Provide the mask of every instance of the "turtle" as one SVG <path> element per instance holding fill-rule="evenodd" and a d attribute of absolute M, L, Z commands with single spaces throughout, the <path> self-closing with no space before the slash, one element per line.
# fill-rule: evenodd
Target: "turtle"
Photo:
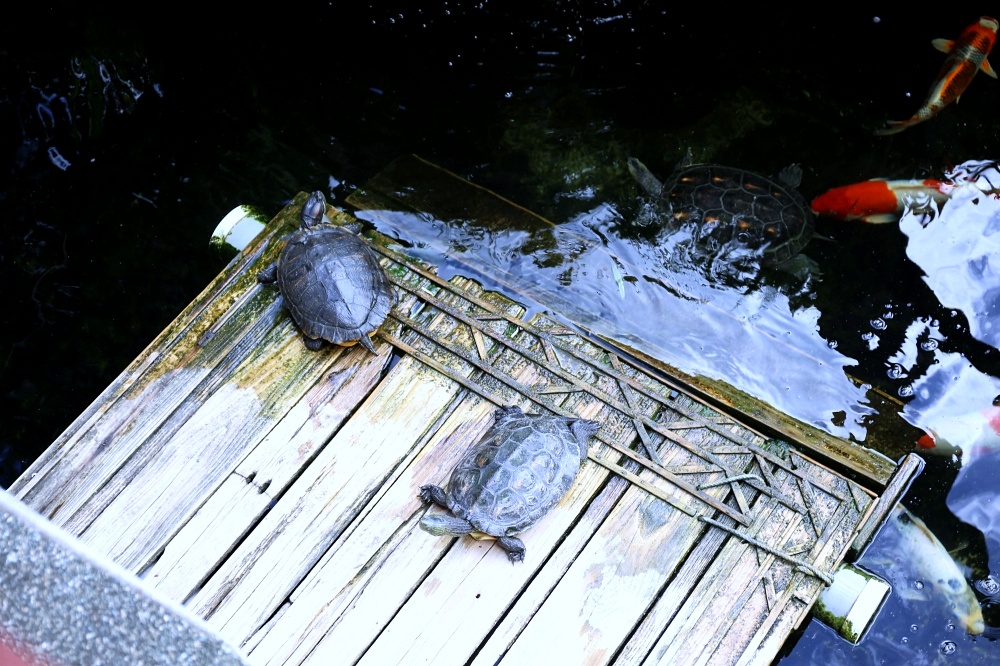
<path fill-rule="evenodd" d="M 276 283 L 295 322 L 303 334 L 305 346 L 312 351 L 320 350 L 325 340 L 345 347 L 360 342 L 370 353 L 376 353 L 370 337 L 384 321 L 396 300 L 388 277 L 371 248 L 357 236 L 346 229 L 322 222 L 327 207 L 323 192 L 316 191 L 309 196 L 301 211 L 301 227 L 289 237 L 276 262 L 257 274 L 257 280 L 264 284 Z"/>
<path fill-rule="evenodd" d="M 450 510 L 453 516 L 443 514 L 427 515 L 419 523 L 421 528 L 437 536 L 487 535 L 495 538 L 513 564 L 524 560 L 525 544 L 515 536 L 541 519 L 569 490 L 587 454 L 589 441 L 600 426 L 594 421 L 550 415 L 524 413 L 517 405 L 496 409 L 493 426 L 461 458 L 451 474 L 447 491 L 436 485 L 422 485 L 419 495 L 423 502 L 436 504 Z"/>
<path fill-rule="evenodd" d="M 644 190 L 657 199 L 674 226 L 691 225 L 695 242 L 713 253 L 722 250 L 732 256 L 755 255 L 763 266 L 777 266 L 795 257 L 814 236 L 815 217 L 804 197 L 796 190 L 802 178 L 801 166 L 793 164 L 782 170 L 776 180 L 752 171 L 712 164 L 693 164 L 689 151 L 665 182 L 661 183 L 637 158 L 630 157 L 627 164 L 630 172 Z"/>

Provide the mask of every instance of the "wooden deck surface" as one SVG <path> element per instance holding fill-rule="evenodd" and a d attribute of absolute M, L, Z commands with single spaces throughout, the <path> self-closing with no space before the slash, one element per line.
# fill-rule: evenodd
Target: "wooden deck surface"
<path fill-rule="evenodd" d="M 830 573 L 872 516 L 886 509 L 877 492 L 832 472 L 794 447 L 781 446 L 693 395 L 686 387 L 540 314 L 524 321 L 525 308 L 464 278 L 445 281 L 400 255 L 377 246 L 400 298 L 369 353 L 360 347 L 306 350 L 275 289 L 256 284 L 255 273 L 274 260 L 306 197 L 302 194 L 191 304 L 10 489 L 19 499 L 200 615 L 258 664 L 596 664 L 769 663 L 791 630 L 803 619 Z M 428 508 L 417 497 L 421 484 L 444 484 L 457 457 L 489 426 L 498 404 L 598 420 L 602 426 L 577 481 L 562 502 L 524 535 L 526 561 L 513 566 L 494 542 L 431 536 L 416 526 Z M 336 223 L 348 217 L 330 209 Z"/>

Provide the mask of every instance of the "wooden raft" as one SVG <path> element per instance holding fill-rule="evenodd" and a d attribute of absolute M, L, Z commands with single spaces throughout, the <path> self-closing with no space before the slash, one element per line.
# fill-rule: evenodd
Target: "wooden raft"
<path fill-rule="evenodd" d="M 523 321 L 524 308 L 461 277 L 448 281 L 379 246 L 399 301 L 375 341 L 377 356 L 357 347 L 307 351 L 274 288 L 256 284 L 255 273 L 274 260 L 306 197 L 301 193 L 117 379 L 10 489 L 22 501 L 197 613 L 257 664 L 585 664 L 768 663 L 816 598 L 824 582 L 880 503 L 874 493 L 789 448 L 772 445 L 759 433 L 691 397 L 682 386 L 649 372 L 542 315 Z M 564 500 L 525 535 L 526 561 L 513 566 L 494 542 L 431 536 L 416 526 L 428 508 L 417 499 L 421 484 L 444 484 L 457 457 L 490 425 L 497 405 L 597 419 L 602 427 L 577 480 Z M 349 217 L 331 210 L 338 224 Z"/>

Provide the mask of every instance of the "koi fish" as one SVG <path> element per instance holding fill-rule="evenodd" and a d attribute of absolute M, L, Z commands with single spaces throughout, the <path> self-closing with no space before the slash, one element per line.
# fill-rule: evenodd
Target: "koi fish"
<path fill-rule="evenodd" d="M 935 39 L 932 43 L 935 48 L 948 54 L 935 82 L 931 88 L 923 105 L 910 119 L 902 121 L 887 121 L 887 126 L 876 131 L 875 134 L 882 136 L 898 133 L 913 125 L 926 121 L 934 116 L 950 103 L 957 102 L 979 69 L 995 79 L 997 75 L 990 65 L 987 58 L 995 43 L 1000 22 L 988 16 L 983 16 L 975 23 L 970 25 L 963 30 L 957 40 Z"/>
<path fill-rule="evenodd" d="M 919 180 L 898 180 L 875 179 L 867 181 L 834 188 L 816 197 L 811 203 L 811 208 L 815 214 L 833 217 L 844 221 L 859 220 L 870 223 L 887 223 L 896 221 L 907 208 L 926 207 L 932 201 L 939 204 L 949 199 L 956 186 L 952 183 L 933 179 Z"/>
<path fill-rule="evenodd" d="M 872 547 L 889 558 L 885 561 L 879 561 L 896 594 L 908 602 L 940 602 L 970 635 L 981 635 L 985 629 L 985 622 L 979 602 L 961 569 L 936 536 L 924 522 L 910 512 L 901 504 L 896 504 Z"/>
<path fill-rule="evenodd" d="M 962 456 L 963 466 L 971 464 L 975 460 L 995 451 L 1000 451 L 1000 395 L 990 407 L 942 421 L 933 428 L 927 427 L 925 434 L 918 439 L 916 447 L 917 452 L 946 456 L 957 455 Z"/>

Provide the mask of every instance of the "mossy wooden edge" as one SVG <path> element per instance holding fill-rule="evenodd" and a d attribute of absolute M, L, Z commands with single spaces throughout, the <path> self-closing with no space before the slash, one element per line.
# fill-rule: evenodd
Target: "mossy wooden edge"
<path fill-rule="evenodd" d="M 889 485 L 897 466 L 891 459 L 876 451 L 833 435 L 797 420 L 744 392 L 724 382 L 687 374 L 667 364 L 633 349 L 626 349 L 629 353 L 658 371 L 684 384 L 694 395 L 724 411 L 745 421 L 762 432 L 766 436 L 786 440 L 815 454 L 825 462 L 853 476 L 863 485 L 882 490 Z M 608 345 L 619 346 L 615 341 L 604 340 Z"/>

